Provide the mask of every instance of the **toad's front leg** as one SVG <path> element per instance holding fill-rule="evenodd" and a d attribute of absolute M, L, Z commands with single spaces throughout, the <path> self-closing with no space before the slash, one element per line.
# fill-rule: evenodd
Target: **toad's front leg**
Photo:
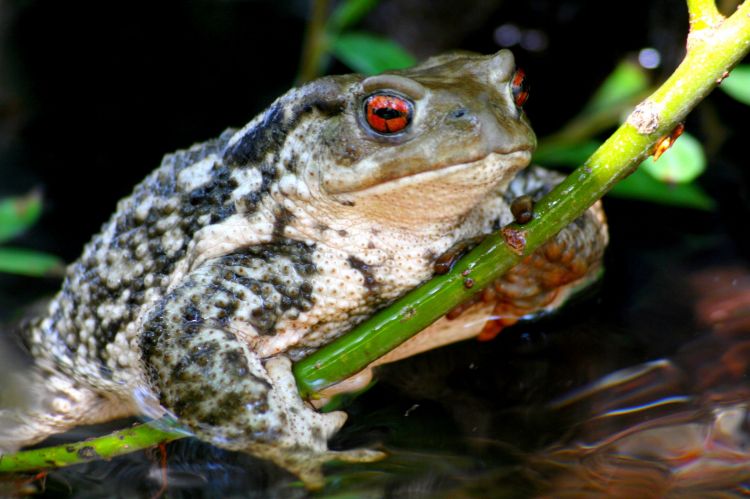
<path fill-rule="evenodd" d="M 172 412 L 180 423 L 201 439 L 230 450 L 241 450 L 272 461 L 299 476 L 310 487 L 322 485 L 320 465 L 329 459 L 364 460 L 376 457 L 375 453 L 364 451 L 334 452 L 327 450 L 327 441 L 344 423 L 346 416 L 343 412 L 319 414 L 300 398 L 291 370 L 291 361 L 282 355 L 262 360 L 252 349 L 253 338 L 257 338 L 261 323 L 244 322 L 231 315 L 254 306 L 261 307 L 265 314 L 249 314 L 249 319 L 274 323 L 290 308 L 284 298 L 295 294 L 294 287 L 304 281 L 299 274 L 305 269 L 287 260 L 288 274 L 281 285 L 262 281 L 270 261 L 250 254 L 224 256 L 192 272 L 179 287 L 164 297 L 145 322 L 141 342 L 141 354 L 147 377 L 162 406 Z M 272 258 L 290 258 L 281 254 Z"/>

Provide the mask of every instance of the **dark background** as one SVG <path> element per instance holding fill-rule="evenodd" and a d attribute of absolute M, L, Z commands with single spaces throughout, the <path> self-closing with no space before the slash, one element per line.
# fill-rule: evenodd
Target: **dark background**
<path fill-rule="evenodd" d="M 12 245 L 52 252 L 71 262 L 131 188 L 159 163 L 163 154 L 218 135 L 227 127 L 240 127 L 294 83 L 309 5 L 303 1 L 284 1 L 80 2 L 0 0 L 0 197 L 42 189 L 46 206 L 40 223 Z M 475 343 L 464 343 L 448 353 L 434 352 L 384 374 L 385 381 L 350 410 L 354 424 L 390 411 L 398 417 L 416 401 L 433 415 L 410 423 L 411 438 L 421 429 L 443 449 L 446 426 L 495 428 L 494 438 L 516 438 L 515 445 L 533 448 L 558 436 L 529 413 L 508 418 L 505 409 L 537 403 L 617 368 L 674 353 L 680 345 L 706 332 L 693 322 L 694 291 L 687 289 L 686 276 L 701 269 L 732 265 L 746 270 L 750 254 L 747 142 L 750 108 L 716 91 L 687 119 L 687 129 L 705 144 L 710 166 L 699 182 L 718 203 L 714 213 L 627 200 L 605 199 L 613 239 L 606 258 L 607 274 L 598 294 L 567 311 L 554 326 L 547 322 L 522 330 L 512 329 L 478 352 Z M 623 57 L 631 57 L 644 47 L 654 47 L 662 54 L 662 66 L 652 72 L 655 81 L 669 74 L 683 55 L 688 20 L 684 1 L 677 0 L 610 2 L 596 0 L 464 1 L 384 0 L 359 27 L 394 38 L 420 59 L 454 47 L 486 53 L 500 49 L 492 34 L 505 22 L 543 33 L 548 44 L 540 51 L 511 46 L 531 85 L 531 97 L 525 108 L 540 138 L 556 130 L 578 112 L 604 78 Z M 9 319 L 21 305 L 55 291 L 60 281 L 0 275 L 0 318 Z M 467 388 L 470 395 L 430 391 L 429 387 Z M 331 61 L 330 73 L 349 72 L 342 64 Z M 347 444 L 358 444 L 360 439 L 350 425 Z M 387 439 L 405 428 L 384 430 L 375 433 Z M 398 386 L 400 395 L 394 399 L 392 386 Z M 459 423 L 459 412 L 470 419 Z"/>

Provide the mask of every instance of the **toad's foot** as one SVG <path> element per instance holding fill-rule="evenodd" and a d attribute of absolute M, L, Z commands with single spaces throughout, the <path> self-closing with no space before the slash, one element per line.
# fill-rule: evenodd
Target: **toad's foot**
<path fill-rule="evenodd" d="M 367 449 L 357 449 L 342 451 L 331 451 L 324 448 L 311 450 L 314 446 L 311 442 L 306 442 L 306 448 L 297 447 L 293 448 L 261 445 L 254 445 L 251 450 L 253 454 L 266 458 L 296 475 L 302 480 L 307 488 L 318 489 L 325 485 L 321 466 L 330 461 L 340 461 L 352 463 L 372 462 L 384 458 L 386 453 Z M 346 413 L 339 411 L 323 414 L 311 411 L 310 407 L 299 397 L 295 380 L 292 373 L 290 360 L 286 357 L 280 356 L 266 361 L 265 366 L 273 385 L 278 388 L 279 397 L 289 412 L 289 426 L 298 427 L 307 424 L 299 418 L 312 417 L 326 440 L 336 432 L 344 423 L 347 417 Z"/>

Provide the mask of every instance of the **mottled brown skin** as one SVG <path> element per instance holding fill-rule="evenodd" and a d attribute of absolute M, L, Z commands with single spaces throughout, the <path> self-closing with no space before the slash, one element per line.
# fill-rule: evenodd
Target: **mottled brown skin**
<path fill-rule="evenodd" d="M 511 221 L 510 200 L 520 195 L 548 188 L 558 179 L 537 168 L 516 176 L 528 163 L 536 139 L 522 111 L 515 105 L 511 82 L 515 69 L 511 53 L 503 51 L 491 56 L 451 55 L 434 58 L 412 69 L 368 78 L 356 75 L 323 78 L 285 94 L 242 129 L 165 157 L 161 166 L 140 183 L 69 268 L 61 290 L 44 313 L 21 328 L 24 341 L 35 360 L 29 404 L 0 409 L 0 448 L 13 449 L 74 426 L 132 414 L 171 415 L 199 438 L 228 449 L 243 450 L 271 460 L 300 476 L 310 486 L 321 484 L 320 464 L 329 458 L 360 460 L 377 457 L 369 451 L 327 451 L 327 440 L 344 423 L 345 413 L 319 414 L 298 396 L 290 364 L 339 336 L 377 310 L 431 277 L 435 258 L 457 244 L 498 229 Z M 381 134 L 371 129 L 363 112 L 364 99 L 380 91 L 408 100 L 415 111 L 407 127 L 397 133 Z M 592 215 L 566 229 L 579 251 L 583 281 L 595 273 L 607 238 L 603 218 Z M 531 287 L 547 274 L 525 280 Z M 428 330 L 421 338 L 435 339 Z"/>

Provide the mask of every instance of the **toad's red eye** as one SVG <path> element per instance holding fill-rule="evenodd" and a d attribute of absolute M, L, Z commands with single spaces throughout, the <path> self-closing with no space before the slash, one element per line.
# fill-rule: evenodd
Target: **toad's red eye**
<path fill-rule="evenodd" d="M 391 134 L 399 132 L 405 129 L 411 123 L 413 112 L 412 104 L 406 99 L 396 95 L 390 94 L 375 94 L 368 97 L 365 101 L 365 110 L 366 120 L 369 126 L 375 131 L 382 134 Z"/>
<path fill-rule="evenodd" d="M 529 87 L 525 80 L 525 73 L 521 68 L 518 68 L 513 76 L 511 83 L 511 88 L 516 106 L 522 107 L 529 97 Z"/>

